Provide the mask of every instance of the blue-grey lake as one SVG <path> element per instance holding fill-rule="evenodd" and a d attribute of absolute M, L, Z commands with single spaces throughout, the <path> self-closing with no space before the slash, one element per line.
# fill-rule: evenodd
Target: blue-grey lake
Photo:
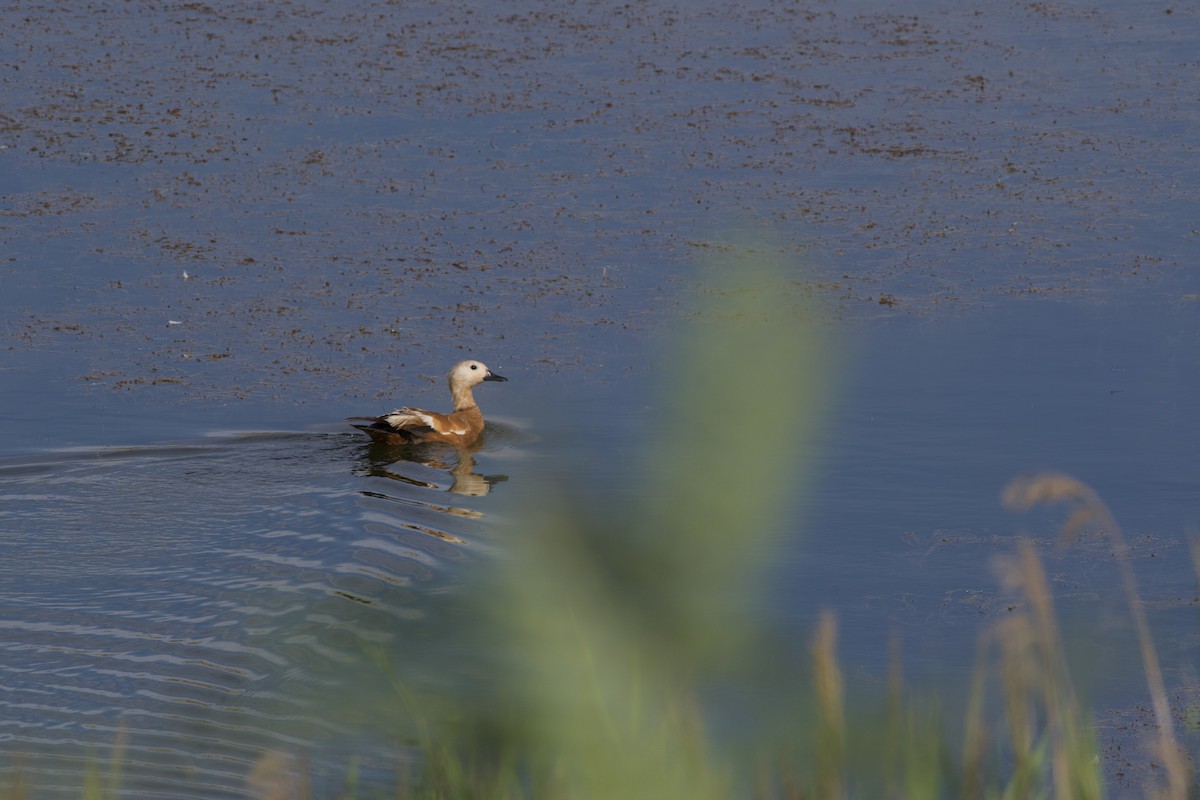
<path fill-rule="evenodd" d="M 819 417 L 794 444 L 800 472 L 756 603 L 764 624 L 802 649 L 820 612 L 837 613 L 842 668 L 864 687 L 883 687 L 894 639 L 912 684 L 964 690 L 981 630 L 1011 610 L 994 565 L 1023 533 L 1037 540 L 1097 724 L 1115 796 L 1151 771 L 1138 756 L 1148 705 L 1113 552 L 1102 540 L 1056 547 L 1062 508 L 1015 515 L 999 499 L 1018 475 L 1062 471 L 1092 486 L 1121 524 L 1179 719 L 1195 717 L 1197 568 L 1188 544 L 1198 528 L 1200 414 L 1196 61 L 1200 12 L 1182 3 L 784 3 L 316 2 L 96 3 L 25 2 L 0 10 L 0 768 L 14 768 L 35 797 L 78 797 L 87 765 L 121 750 L 124 788 L 137 798 L 240 797 L 265 752 L 300 757 L 319 792 L 331 797 L 352 761 L 383 783 L 406 758 L 403 724 L 374 713 L 388 680 L 378 661 L 402 661 L 411 687 L 444 690 L 486 658 L 453 637 L 482 601 L 478 574 L 505 559 L 524 507 L 562 481 L 606 508 L 620 508 L 656 482 L 657 421 L 733 365 L 717 355 L 694 385 L 671 361 L 680 324 L 722 317 L 711 262 L 746 248 L 780 266 L 771 289 L 822 343 L 821 368 L 799 378 L 821 396 Z M 478 451 L 379 452 L 341 420 L 409 405 L 445 410 L 445 371 L 470 355 L 510 378 L 476 390 L 490 428 Z M 709 424 L 768 438 L 774 427 L 733 405 L 715 407 L 691 435 L 705 441 Z M 774 391 L 767 371 L 727 389 L 749 399 Z"/>

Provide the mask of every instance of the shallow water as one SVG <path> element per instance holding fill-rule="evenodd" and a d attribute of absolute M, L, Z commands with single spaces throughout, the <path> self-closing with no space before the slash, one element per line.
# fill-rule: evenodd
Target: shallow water
<path fill-rule="evenodd" d="M 802 539 L 786 571 L 792 610 L 830 603 L 848 625 L 877 629 L 880 617 L 896 622 L 930 674 L 960 675 L 969 662 L 979 621 L 1003 616 L 1008 600 L 999 592 L 993 557 L 1012 552 L 1014 537 L 1024 533 L 1040 540 L 1065 613 L 1089 621 L 1081 638 L 1096 636 L 1096 625 L 1120 624 L 1116 565 L 1107 542 L 1087 542 L 1065 549 L 1055 545 L 1067 508 L 1020 516 L 1001 508 L 1000 492 L 1014 477 L 1045 471 L 1065 472 L 1088 482 L 1111 508 L 1131 546 L 1145 602 L 1165 610 L 1194 606 L 1195 577 L 1185 539 L 1199 524 L 1191 442 L 1198 425 L 1194 369 L 1200 330 L 1190 303 L 1165 304 L 1133 296 L 1126 305 L 1055 303 L 1020 304 L 953 320 L 884 326 L 870 341 L 860 343 L 854 370 L 846 377 L 845 401 L 822 440 Z M 846 642 L 867 661 L 879 640 L 869 635 Z M 1164 639 L 1179 641 L 1182 631 L 1164 631 Z M 1114 671 L 1112 681 L 1128 680 L 1128 674 Z"/>
<path fill-rule="evenodd" d="M 367 685 L 386 686 L 384 673 L 366 664 L 376 649 L 414 669 L 437 647 L 439 620 L 455 591 L 459 566 L 496 546 L 482 499 L 503 476 L 507 447 L 501 427 L 472 462 L 455 463 L 455 453 L 410 453 L 411 462 L 364 445 L 356 433 L 227 434 L 176 444 L 73 450 L 9 457 L 0 462 L 3 503 L 0 519 L 6 534 L 0 637 L 5 691 L 0 736 L 18 752 L 44 753 L 48 766 L 35 758 L 25 768 L 37 783 L 58 781 L 77 792 L 83 754 L 108 752 L 124 736 L 130 789 L 141 796 L 185 790 L 198 796 L 239 796 L 250 768 L 265 750 L 294 752 L 320 744 L 396 755 L 377 727 Z M 313 761 L 321 778 L 320 752 Z"/>
<path fill-rule="evenodd" d="M 636 494 L 653 416 L 675 400 L 655 393 L 669 331 L 703 289 L 694 265 L 747 240 L 796 266 L 781 290 L 828 335 L 835 400 L 820 434 L 797 449 L 810 462 L 764 612 L 799 641 L 823 606 L 839 612 L 846 668 L 868 682 L 882 680 L 889 636 L 900 631 L 912 680 L 949 683 L 967 671 L 978 628 L 1005 613 L 992 562 L 1022 529 L 1043 540 L 1063 612 L 1086 641 L 1089 685 L 1103 699 L 1131 708 L 1141 701 L 1108 548 L 1092 541 L 1058 555 L 1050 546 L 1061 513 L 1016 517 L 1000 508 L 999 491 L 1017 473 L 1063 469 L 1091 483 L 1123 523 L 1171 679 L 1193 687 L 1195 583 L 1184 535 L 1195 528 L 1196 355 L 1195 194 L 1194 9 L 1133 3 L 974 5 L 762 2 L 736 5 L 361 4 L 347 11 L 312 2 L 163 6 L 149 3 L 23 4 L 2 16 L 0 140 L 0 507 L 5 557 L 0 567 L 0 745 L 25 754 L 35 784 L 73 793 L 84 752 L 106 753 L 128 735 L 127 783 L 142 796 L 236 796 L 261 751 L 310 752 L 315 779 L 339 782 L 351 752 L 386 771 L 407 731 L 379 731 L 348 690 L 376 685 L 346 654 L 392 652 L 431 682 L 446 620 L 471 591 L 463 565 L 504 555 L 505 504 L 549 465 L 617 504 Z M 416 453 L 424 464 L 370 451 L 338 420 L 407 403 L 441 408 L 445 368 L 470 352 L 512 379 L 479 395 L 492 427 L 472 466 L 443 453 Z"/>

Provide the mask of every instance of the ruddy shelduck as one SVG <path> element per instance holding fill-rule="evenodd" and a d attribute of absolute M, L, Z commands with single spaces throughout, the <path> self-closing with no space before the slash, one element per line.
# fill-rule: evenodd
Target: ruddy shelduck
<path fill-rule="evenodd" d="M 464 448 L 473 445 L 483 431 L 485 423 L 482 414 L 473 397 L 472 389 L 484 381 L 508 381 L 505 377 L 494 373 L 478 360 L 467 360 L 456 364 L 447 375 L 453 402 L 453 410 L 449 415 L 410 407 L 404 407 L 378 417 L 352 417 L 347 420 L 356 428 L 369 435 L 374 442 L 386 444 L 415 444 L 437 442 Z M 368 424 L 358 424 L 359 419 Z"/>

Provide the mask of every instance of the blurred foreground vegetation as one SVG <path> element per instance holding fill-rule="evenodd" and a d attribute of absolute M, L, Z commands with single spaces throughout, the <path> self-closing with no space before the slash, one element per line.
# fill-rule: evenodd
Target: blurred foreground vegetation
<path fill-rule="evenodd" d="M 784 271 L 747 249 L 712 264 L 695 308 L 662 355 L 663 390 L 644 450 L 646 482 L 624 500 L 586 496 L 550 479 L 522 507 L 524 514 L 480 616 L 481 629 L 502 655 L 487 666 L 486 690 L 423 731 L 420 766 L 399 796 L 439 798 L 680 798 L 1099 798 L 1106 795 L 1089 713 L 1076 695 L 1045 574 L 1030 542 L 1019 541 L 1001 579 L 1024 599 L 1000 624 L 981 633 L 978 662 L 966 708 L 959 715 L 926 692 L 910 693 L 895 665 L 887 694 L 873 701 L 848 703 L 837 655 L 837 622 L 825 614 L 800 655 L 765 631 L 754 605 L 806 469 L 806 447 L 830 397 L 830 347 L 813 315 L 799 310 Z M 1159 784 L 1146 787 L 1147 796 L 1185 798 L 1191 790 L 1190 766 L 1176 739 L 1129 563 L 1124 559 L 1121 573 L 1137 630 L 1160 735 L 1147 756 L 1161 767 Z M 1013 509 L 1063 502 L 1072 508 L 1064 538 L 1086 528 L 1105 531 L 1121 552 L 1120 532 L 1102 504 L 1084 485 L 1064 476 L 1047 475 L 1014 482 L 1004 500 Z"/>
<path fill-rule="evenodd" d="M 487 607 L 476 608 L 478 641 L 464 652 L 492 652 L 493 658 L 476 666 L 477 686 L 454 697 L 431 696 L 400 678 L 382 709 L 404 716 L 416 756 L 391 787 L 369 786 L 350 768 L 340 798 L 679 798 L 1099 798 L 1107 795 L 1089 713 L 1077 697 L 1042 566 L 1031 544 L 1019 540 L 1001 578 L 1023 599 L 998 625 L 982 632 L 968 704 L 959 712 L 942 706 L 947 699 L 907 690 L 896 659 L 885 695 L 849 704 L 837 655 L 837 620 L 825 614 L 799 655 L 764 631 L 754 605 L 805 470 L 805 447 L 829 397 L 829 350 L 820 331 L 788 296 L 789 277 L 747 250 L 712 265 L 701 299 L 662 358 L 665 390 L 643 454 L 649 481 L 623 499 L 573 495 L 572 487 L 548 476 L 505 541 L 512 549 L 487 566 Z M 1138 636 L 1158 733 L 1150 753 L 1160 777 L 1145 795 L 1180 799 L 1194 795 L 1190 765 L 1174 734 L 1161 675 L 1127 559 L 1121 573 Z M 1004 499 L 1015 510 L 1047 502 L 1070 505 L 1065 538 L 1087 528 L 1104 531 L 1121 551 L 1120 532 L 1102 504 L 1085 486 L 1067 476 L 1047 475 L 1013 482 Z M 265 798 L 314 797 L 302 765 L 290 754 L 267 753 L 248 780 L 248 796 Z M 120 759 L 89 774 L 84 798 L 120 797 Z M 4 796 L 27 798 L 16 772 Z"/>

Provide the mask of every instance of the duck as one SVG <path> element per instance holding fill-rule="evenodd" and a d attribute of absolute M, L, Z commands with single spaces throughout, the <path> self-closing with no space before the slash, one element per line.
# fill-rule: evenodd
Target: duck
<path fill-rule="evenodd" d="M 459 448 L 466 448 L 476 443 L 483 431 L 485 424 L 483 416 L 473 397 L 472 389 L 485 381 L 505 382 L 509 379 L 491 371 L 485 364 L 476 360 L 466 360 L 456 364 L 448 373 L 448 382 L 453 401 L 453 412 L 446 414 L 410 407 L 403 407 L 378 417 L 351 417 L 346 419 L 351 425 L 369 436 L 375 444 L 404 445 L 431 443 L 444 443 Z"/>

